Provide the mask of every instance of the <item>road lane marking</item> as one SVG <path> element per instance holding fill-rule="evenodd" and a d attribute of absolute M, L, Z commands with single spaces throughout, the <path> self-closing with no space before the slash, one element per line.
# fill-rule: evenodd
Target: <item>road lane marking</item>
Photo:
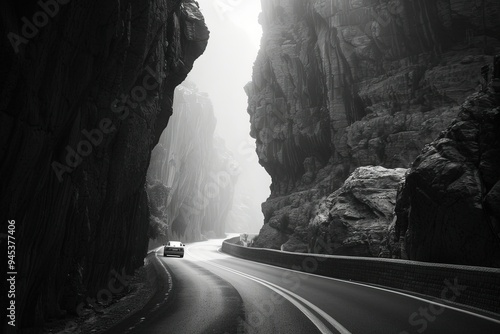
<path fill-rule="evenodd" d="M 163 302 L 166 302 L 173 285 L 172 282 L 172 278 L 170 274 L 163 263 L 158 257 L 157 255 L 158 250 L 162 247 L 158 247 L 158 248 L 148 251 L 147 254 L 154 253 L 154 256 L 156 259 L 162 266 L 166 273 L 168 277 L 168 287 L 167 291 L 164 295 L 164 299 Z M 139 325 L 143 323 L 146 319 L 148 317 L 141 317 L 139 320 L 134 322 L 124 333 L 128 333 L 133 330 Z M 159 308 L 161 304 L 157 303 L 150 311 L 148 314 L 150 314 L 155 311 Z M 118 324 L 115 324 L 112 328 Z M 124 320 L 123 318 L 122 321 Z"/>
<path fill-rule="evenodd" d="M 229 257 L 254 263 L 274 268 L 278 268 L 284 270 L 292 272 L 330 280 L 340 282 L 356 285 L 400 295 L 406 297 L 414 299 L 423 302 L 428 303 L 446 308 L 469 315 L 473 316 L 499 324 L 500 324 L 500 320 L 493 318 L 487 316 L 482 314 L 477 313 L 449 305 L 427 299 L 395 290 L 392 290 L 378 286 L 370 285 L 358 282 L 349 281 L 320 275 L 291 269 L 277 266 L 270 265 L 268 264 L 241 258 L 230 255 L 221 251 L 221 246 L 217 250 L 218 253 L 224 254 Z M 314 257 L 313 253 L 310 257 Z"/>
<path fill-rule="evenodd" d="M 292 304 L 300 310 L 322 333 L 327 334 L 333 334 L 324 324 L 324 323 L 313 314 L 306 308 L 297 301 L 290 296 L 283 293 L 279 290 L 253 276 L 242 273 L 229 268 L 221 266 L 216 264 L 210 263 L 211 265 L 218 268 L 232 273 L 239 276 L 249 279 L 270 289 L 281 296 L 286 299 Z M 204 260 L 197 256 L 190 254 L 190 256 L 199 260 Z"/>
<path fill-rule="evenodd" d="M 165 301 L 166 301 L 171 291 L 173 286 L 173 282 L 171 274 L 169 272 L 162 261 L 158 258 L 157 253 L 158 252 L 154 251 L 155 257 L 162 266 L 166 273 L 168 277 L 168 288 L 166 293 L 165 294 Z"/>
<path fill-rule="evenodd" d="M 351 334 L 347 329 L 325 312 L 310 302 L 294 293 L 275 284 L 271 283 L 259 278 L 233 269 L 213 263 L 205 262 L 222 270 L 224 270 L 253 281 L 262 285 L 272 290 L 286 299 L 296 307 L 324 334 L 332 334 L 332 333 L 319 318 L 314 315 L 307 307 L 308 307 L 319 315 L 337 330 L 340 334 Z M 186 249 L 187 253 L 193 258 L 204 261 L 204 259 L 192 254 L 188 249 Z"/>

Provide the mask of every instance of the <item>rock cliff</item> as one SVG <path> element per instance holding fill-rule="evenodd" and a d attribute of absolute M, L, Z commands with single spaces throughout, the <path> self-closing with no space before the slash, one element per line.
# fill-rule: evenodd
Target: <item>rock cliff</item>
<path fill-rule="evenodd" d="M 206 94 L 199 93 L 193 85 L 184 85 L 176 90 L 174 105 L 174 113 L 152 154 L 151 162 L 148 172 L 148 194 L 152 217 L 152 223 L 161 226 L 159 240 L 199 241 L 206 237 L 224 237 L 226 218 L 233 201 L 234 187 L 237 180 L 237 171 L 233 168 L 236 164 L 221 138 L 214 136 L 216 121 L 210 100 Z"/>
<path fill-rule="evenodd" d="M 253 79 L 246 87 L 251 125 L 251 135 L 255 138 L 259 160 L 272 177 L 271 196 L 262 206 L 265 219 L 261 235 L 277 232 L 270 223 L 287 219 L 285 213 L 293 210 L 300 213 L 296 228 L 285 233 L 273 243 L 285 243 L 292 236 L 303 244 L 309 244 L 304 232 L 312 221 L 314 209 L 320 199 L 333 193 L 357 167 L 371 165 L 389 168 L 408 167 L 424 146 L 435 138 L 457 115 L 460 104 L 482 84 L 481 68 L 492 61 L 491 55 L 500 48 L 500 2 L 484 1 L 478 5 L 470 1 L 446 0 L 385 1 L 357 0 L 263 0 L 260 19 L 263 29 L 261 48 L 254 66 Z"/>
<path fill-rule="evenodd" d="M 409 259 L 423 261 L 500 267 L 500 86 L 497 93 L 492 90 L 472 95 L 461 107 L 459 115 L 439 137 L 425 148 L 415 161 L 398 196 L 397 207 L 396 236 L 402 238 Z M 498 66 L 498 82 L 500 85 L 500 60 Z"/>
<path fill-rule="evenodd" d="M 392 257 L 399 249 L 399 245 L 395 244 L 394 213 L 397 191 L 404 179 L 406 168 L 387 169 L 379 166 L 358 167 L 348 178 L 342 186 L 331 194 L 314 203 L 307 203 L 308 209 L 305 215 L 303 206 L 297 205 L 292 209 L 284 208 L 280 219 L 274 219 L 275 215 L 263 229 L 261 234 L 254 240 L 254 247 L 269 247 L 286 251 L 310 252 L 337 255 L 352 255 L 359 256 Z M 307 219 L 307 215 L 313 217 L 305 227 L 302 222 Z M 286 234 L 293 234 L 289 239 Z"/>
<path fill-rule="evenodd" d="M 208 31 L 195 0 L 70 1 L 52 1 L 52 7 L 40 6 L 46 2 L 31 1 L 7 1 L 1 12 L 2 23 L 1 40 L 0 72 L 3 79 L 0 83 L 0 157 L 2 234 L 6 229 L 7 219 L 15 220 L 16 256 L 16 305 L 17 325 L 20 331 L 38 327 L 46 318 L 81 312 L 77 305 L 92 307 L 86 300 L 102 301 L 101 289 L 115 283 L 112 271 L 131 274 L 135 268 L 142 265 L 148 242 L 147 234 L 149 215 L 145 184 L 150 155 L 171 115 L 174 89 L 190 71 L 196 58 L 204 51 L 208 38 Z"/>

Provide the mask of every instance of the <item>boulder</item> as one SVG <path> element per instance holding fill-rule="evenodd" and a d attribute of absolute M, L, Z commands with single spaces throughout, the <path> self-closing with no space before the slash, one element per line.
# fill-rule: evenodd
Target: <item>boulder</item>
<path fill-rule="evenodd" d="M 358 167 L 339 189 L 328 196 L 320 200 L 309 224 L 309 243 L 311 252 L 341 255 L 380 257 L 391 257 L 396 250 L 390 241 L 393 237 L 390 232 L 390 226 L 393 221 L 397 190 L 404 179 L 406 169 L 399 168 L 393 169 L 388 169 L 378 166 Z"/>

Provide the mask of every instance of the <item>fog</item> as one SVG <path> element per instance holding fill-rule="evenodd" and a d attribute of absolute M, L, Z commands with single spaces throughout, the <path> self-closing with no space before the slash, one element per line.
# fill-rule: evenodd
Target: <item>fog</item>
<path fill-rule="evenodd" d="M 223 139 L 242 169 L 235 189 L 234 206 L 228 217 L 227 225 L 228 231 L 257 233 L 263 223 L 263 216 L 261 210 L 261 204 L 269 195 L 270 177 L 259 164 L 255 150 L 255 140 L 249 136 L 250 129 L 249 116 L 247 112 L 247 98 L 243 88 L 251 80 L 253 64 L 256 58 L 259 47 L 262 30 L 258 22 L 258 17 L 261 10 L 260 0 L 199 0 L 200 9 L 205 17 L 206 23 L 211 33 L 208 46 L 205 52 L 196 62 L 187 79 L 196 84 L 200 92 L 206 92 L 212 101 L 217 121 L 216 133 Z"/>

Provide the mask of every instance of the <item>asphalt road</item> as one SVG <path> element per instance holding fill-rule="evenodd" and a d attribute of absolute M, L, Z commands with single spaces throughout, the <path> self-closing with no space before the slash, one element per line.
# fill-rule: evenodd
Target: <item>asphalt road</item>
<path fill-rule="evenodd" d="M 221 239 L 187 245 L 184 258 L 163 257 L 161 253 L 150 254 L 157 257 L 156 265 L 161 274 L 158 280 L 159 291 L 145 308 L 113 329 L 113 333 L 295 333 L 333 333 L 402 334 L 417 333 L 434 334 L 461 333 L 500 334 L 500 321 L 485 313 L 479 314 L 451 305 L 433 302 L 424 298 L 386 289 L 353 282 L 347 282 L 261 264 L 236 258 L 220 252 Z M 457 283 L 448 290 L 448 299 L 465 288 Z M 170 281 L 173 287 L 167 299 L 165 294 L 169 286 Z M 172 273 L 170 280 L 165 267 Z"/>

